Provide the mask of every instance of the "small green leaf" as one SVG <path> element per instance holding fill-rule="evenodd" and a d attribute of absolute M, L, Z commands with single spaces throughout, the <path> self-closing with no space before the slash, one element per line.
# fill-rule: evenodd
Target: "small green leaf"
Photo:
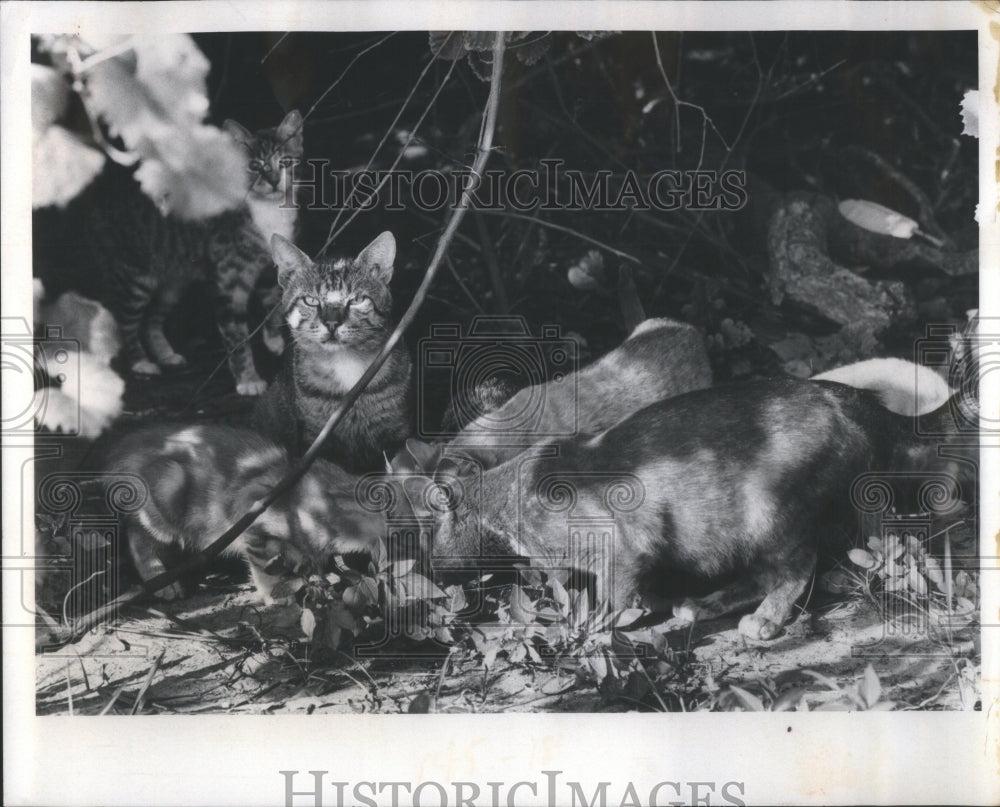
<path fill-rule="evenodd" d="M 293 577 L 291 578 L 283 578 L 276 584 L 272 590 L 271 595 L 276 600 L 286 599 L 294 596 L 305 585 L 305 581 L 299 577 Z"/>
<path fill-rule="evenodd" d="M 568 616 L 570 611 L 570 597 L 568 593 L 561 582 L 550 575 L 547 584 L 553 599 L 557 604 L 563 616 Z"/>
<path fill-rule="evenodd" d="M 878 676 L 870 663 L 866 668 L 860 682 L 858 691 L 867 708 L 871 709 L 878 701 L 881 695 L 881 685 Z"/>
<path fill-rule="evenodd" d="M 609 672 L 609 665 L 603 654 L 599 653 L 587 657 L 587 664 L 594 673 L 599 683 L 605 679 Z"/>
<path fill-rule="evenodd" d="M 581 627 L 587 620 L 590 613 L 589 596 L 586 588 L 577 591 L 572 601 L 571 614 L 572 614 L 571 623 L 572 627 L 577 628 Z"/>
<path fill-rule="evenodd" d="M 429 579 L 415 572 L 410 572 L 399 580 L 405 583 L 412 596 L 422 599 L 447 599 L 448 595 L 437 586 Z"/>
<path fill-rule="evenodd" d="M 776 712 L 795 710 L 803 697 L 807 691 L 805 687 L 794 687 L 782 693 L 772 704 L 771 711 Z"/>
<path fill-rule="evenodd" d="M 392 562 L 390 565 L 390 572 L 393 577 L 402 577 L 411 571 L 416 562 L 415 559 L 404 559 Z"/>
<path fill-rule="evenodd" d="M 871 569 L 875 567 L 876 563 L 875 558 L 868 552 L 862 549 L 855 548 L 848 551 L 848 557 L 854 564 L 866 569 Z"/>
<path fill-rule="evenodd" d="M 877 536 L 870 536 L 867 542 L 867 546 L 874 552 L 883 553 L 883 543 L 881 538 Z"/>
<path fill-rule="evenodd" d="M 639 608 L 627 608 L 617 612 L 614 624 L 616 628 L 626 628 L 633 623 L 646 614 L 645 609 Z"/>
<path fill-rule="evenodd" d="M 529 625 L 534 623 L 535 619 L 535 613 L 532 603 L 530 599 L 519 585 L 514 585 L 511 590 L 510 599 L 510 613 L 513 622 L 522 625 Z"/>
<path fill-rule="evenodd" d="M 730 684 L 729 688 L 736 698 L 746 711 L 757 712 L 761 712 L 766 711 L 764 704 L 759 697 L 735 685 Z"/>
<path fill-rule="evenodd" d="M 311 641 L 317 624 L 316 619 L 312 611 L 308 609 L 304 609 L 301 615 L 300 621 L 300 625 L 304 635 Z"/>
<path fill-rule="evenodd" d="M 455 583 L 455 585 L 448 587 L 445 591 L 450 598 L 449 607 L 450 612 L 457 613 L 463 610 L 468 606 L 468 602 L 462 586 Z"/>
<path fill-rule="evenodd" d="M 907 577 L 910 589 L 921 596 L 927 596 L 928 587 L 926 579 L 919 573 L 918 569 L 914 567 L 909 570 Z"/>
<path fill-rule="evenodd" d="M 429 693 L 425 692 L 418 695 L 411 701 L 407 708 L 407 712 L 413 714 L 424 714 L 431 713 L 436 711 L 436 698 Z"/>

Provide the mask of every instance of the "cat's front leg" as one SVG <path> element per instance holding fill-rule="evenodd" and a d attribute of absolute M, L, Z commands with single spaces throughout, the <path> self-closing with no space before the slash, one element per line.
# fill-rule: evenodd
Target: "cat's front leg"
<path fill-rule="evenodd" d="M 181 294 L 181 289 L 174 285 L 165 285 L 158 290 L 153 299 L 150 307 L 146 330 L 146 341 L 156 363 L 162 367 L 180 367 L 186 364 L 186 359 L 181 355 L 175 352 L 164 334 L 163 327 L 167 316 L 178 304 Z"/>
<path fill-rule="evenodd" d="M 147 530 L 142 527 L 138 521 L 130 521 L 128 528 L 128 540 L 130 552 L 137 570 L 141 578 L 145 582 L 165 572 L 166 568 L 159 555 L 159 540 Z M 173 600 L 185 597 L 184 588 L 178 580 L 153 593 L 156 598 L 167 600 Z"/>
<path fill-rule="evenodd" d="M 258 297 L 265 313 L 265 317 L 262 330 L 262 339 L 266 348 L 274 355 L 281 355 L 285 349 L 284 324 L 284 316 L 281 305 L 282 299 L 282 290 L 278 284 L 275 269 L 272 267 L 264 272 L 257 288 Z"/>
<path fill-rule="evenodd" d="M 259 375 L 254 364 L 247 325 L 249 289 L 237 279 L 228 278 L 224 275 L 220 282 L 220 300 L 219 327 L 227 354 L 229 366 L 236 384 L 237 392 L 241 395 L 253 396 L 262 394 L 267 389 L 267 384 Z"/>
<path fill-rule="evenodd" d="M 120 325 L 126 360 L 131 372 L 140 375 L 155 375 L 160 373 L 159 366 L 148 358 L 140 333 L 142 323 L 157 288 L 158 283 L 155 277 L 141 274 L 137 269 L 127 266 L 116 272 L 117 276 L 129 278 L 128 284 L 118 290 L 114 306 L 116 317 Z"/>

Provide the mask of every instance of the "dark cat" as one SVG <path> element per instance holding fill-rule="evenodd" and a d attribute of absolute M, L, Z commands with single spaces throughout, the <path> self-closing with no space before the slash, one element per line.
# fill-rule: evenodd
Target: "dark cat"
<path fill-rule="evenodd" d="M 620 609 L 638 598 L 653 607 L 677 595 L 668 582 L 679 574 L 711 582 L 736 575 L 737 583 L 678 610 L 680 619 L 708 618 L 757 605 L 756 611 L 740 620 L 740 632 L 755 639 L 773 639 L 792 615 L 795 602 L 805 591 L 823 548 L 854 535 L 859 517 L 851 502 L 852 482 L 865 471 L 917 469 L 935 461 L 938 440 L 919 438 L 917 434 L 947 432 L 953 417 L 951 402 L 916 421 L 882 407 L 877 393 L 833 383 L 779 378 L 691 392 L 645 407 L 601 434 L 545 441 L 511 460 L 484 473 L 453 479 L 448 497 L 439 497 L 432 542 L 435 568 L 484 569 L 520 556 L 547 568 L 568 568 L 596 574 L 599 594 Z"/>
<path fill-rule="evenodd" d="M 160 425 L 139 430 L 125 437 L 113 449 L 107 466 L 117 473 L 136 474 L 148 488 L 148 498 L 142 508 L 126 517 L 125 526 L 131 554 L 140 575 L 145 581 L 166 570 L 160 554 L 171 546 L 194 552 L 203 549 L 270 490 L 290 468 L 287 453 L 277 445 L 249 431 L 214 425 Z M 321 572 L 324 562 L 334 554 L 368 551 L 376 537 L 384 533 L 384 518 L 360 507 L 355 494 L 356 479 L 332 463 L 317 460 L 296 487 L 280 498 L 225 551 L 245 558 L 258 592 L 267 603 L 272 601 L 271 591 L 284 572 Z M 173 599 L 185 593 L 178 582 L 159 591 L 160 598 Z"/>
<path fill-rule="evenodd" d="M 291 200 L 291 170 L 286 161 L 302 155 L 302 116 L 294 110 L 276 127 L 252 134 L 231 120 L 224 127 L 247 151 L 249 179 L 247 202 L 239 208 L 205 220 L 186 220 L 163 214 L 141 190 L 129 172 L 112 164 L 67 208 L 62 239 L 37 223 L 35 270 L 53 296 L 70 287 L 99 300 L 110 308 L 121 328 L 127 365 L 136 374 L 156 374 L 161 368 L 184 365 L 185 359 L 175 352 L 162 332 L 165 320 L 191 282 L 208 279 L 215 284 L 217 319 L 239 394 L 257 395 L 267 387 L 255 369 L 249 342 L 248 304 L 258 280 L 272 269 L 268 239 L 276 232 L 289 239 L 294 236 L 296 213 Z M 265 333 L 265 343 L 276 352 L 281 349 L 280 322 L 276 317 Z M 277 295 L 273 282 L 263 301 L 266 310 L 276 305 Z"/>
<path fill-rule="evenodd" d="M 393 326 L 391 315 L 392 300 L 389 287 L 395 256 L 395 242 L 391 233 L 383 232 L 355 258 L 313 261 L 282 236 L 273 237 L 272 248 L 283 293 L 282 306 L 292 339 L 291 349 L 286 351 L 283 366 L 267 394 L 257 403 L 253 425 L 297 453 L 308 447 L 387 340 Z M 324 456 L 355 472 L 384 468 L 383 452 L 396 448 L 411 434 L 411 360 L 403 343 L 398 345 L 326 442 Z"/>

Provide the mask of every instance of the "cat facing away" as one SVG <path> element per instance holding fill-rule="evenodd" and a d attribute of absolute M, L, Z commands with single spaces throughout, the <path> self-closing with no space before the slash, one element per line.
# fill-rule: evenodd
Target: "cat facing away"
<path fill-rule="evenodd" d="M 297 455 L 307 448 L 389 338 L 395 322 L 391 319 L 392 299 L 389 287 L 397 245 L 391 233 L 383 232 L 355 257 L 313 261 L 285 238 L 277 235 L 272 239 L 272 249 L 282 293 L 282 310 L 291 335 L 291 346 L 284 354 L 282 367 L 266 394 L 258 402 L 253 415 L 253 426 Z M 321 455 L 355 472 L 384 468 L 383 452 L 395 450 L 411 433 L 412 364 L 405 345 L 400 342 L 326 441 Z"/>
<path fill-rule="evenodd" d="M 712 375 L 704 340 L 696 328 L 686 323 L 664 318 L 653 318 L 642 321 L 621 345 L 567 378 L 519 390 L 503 403 L 467 424 L 449 443 L 446 453 L 470 459 L 483 468 L 490 468 L 510 459 L 547 434 L 593 434 L 608 428 L 634 412 L 657 401 L 711 385 Z M 532 427 L 529 432 L 517 427 L 524 420 L 524 412 L 532 417 Z"/>
<path fill-rule="evenodd" d="M 258 281 L 272 270 L 269 240 L 274 233 L 293 238 L 297 215 L 291 200 L 292 167 L 290 161 L 302 155 L 302 116 L 292 110 L 278 126 L 252 133 L 230 120 L 223 127 L 247 151 L 248 189 L 245 205 L 205 220 L 187 220 L 161 213 L 156 204 L 144 194 L 128 171 L 112 164 L 69 206 L 59 234 L 37 226 L 35 272 L 41 274 L 48 290 L 56 294 L 70 287 L 109 306 L 120 327 L 127 367 L 135 374 L 159 374 L 162 369 L 186 364 L 164 335 L 164 322 L 192 282 L 208 280 L 214 284 L 216 318 L 238 394 L 259 395 L 266 387 L 254 364 L 249 338 L 248 307 Z M 264 342 L 274 353 L 281 350 L 280 320 L 276 317 L 266 323 Z M 273 283 L 262 294 L 264 311 L 275 307 L 277 295 Z"/>
<path fill-rule="evenodd" d="M 595 436 L 579 436 L 544 441 L 495 468 L 451 480 L 446 495 L 437 487 L 431 548 L 434 569 L 485 570 L 521 557 L 543 568 L 567 568 L 596 575 L 599 595 L 617 609 L 640 602 L 655 609 L 677 595 L 671 585 L 678 577 L 711 582 L 735 577 L 736 583 L 675 609 L 678 619 L 711 618 L 750 607 L 757 609 L 740 620 L 739 631 L 750 638 L 768 640 L 778 635 L 810 581 L 822 552 L 853 536 L 858 521 L 849 496 L 854 479 L 867 471 L 918 468 L 936 454 L 936 441 L 919 438 L 920 433 L 937 433 L 951 421 L 950 403 L 927 415 L 924 429 L 915 429 L 914 419 L 888 411 L 873 392 L 835 383 L 779 378 L 701 390 L 653 403 Z"/>
<path fill-rule="evenodd" d="M 164 424 L 138 430 L 117 442 L 106 465 L 115 474 L 134 474 L 145 483 L 149 496 L 138 511 L 125 515 L 124 524 L 130 552 L 141 578 L 146 581 L 166 570 L 162 557 L 172 548 L 194 553 L 206 547 L 271 489 L 291 468 L 287 453 L 282 448 L 248 430 L 216 425 L 183 426 Z M 355 492 L 356 479 L 334 464 L 318 459 L 294 488 L 276 500 L 225 552 L 242 557 L 248 564 L 256 591 L 267 604 L 273 601 L 272 590 L 285 573 L 319 573 L 332 555 L 368 551 L 384 529 L 382 519 L 359 505 Z M 156 594 L 165 600 L 185 595 L 177 581 Z"/>

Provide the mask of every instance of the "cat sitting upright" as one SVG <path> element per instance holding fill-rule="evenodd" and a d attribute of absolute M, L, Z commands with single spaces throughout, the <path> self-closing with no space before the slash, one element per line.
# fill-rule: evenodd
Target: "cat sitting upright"
<path fill-rule="evenodd" d="M 383 232 L 354 258 L 314 261 L 279 234 L 272 239 L 272 249 L 282 293 L 282 307 L 292 338 L 291 348 L 285 352 L 283 365 L 266 395 L 258 401 L 253 418 L 254 427 L 287 447 L 294 455 L 303 452 L 314 440 L 329 418 L 387 341 L 393 327 L 390 285 L 397 246 L 391 233 Z M 378 470 L 384 466 L 383 452 L 395 450 L 411 434 L 411 360 L 404 344 L 400 342 L 325 443 L 322 455 L 355 472 Z"/>

